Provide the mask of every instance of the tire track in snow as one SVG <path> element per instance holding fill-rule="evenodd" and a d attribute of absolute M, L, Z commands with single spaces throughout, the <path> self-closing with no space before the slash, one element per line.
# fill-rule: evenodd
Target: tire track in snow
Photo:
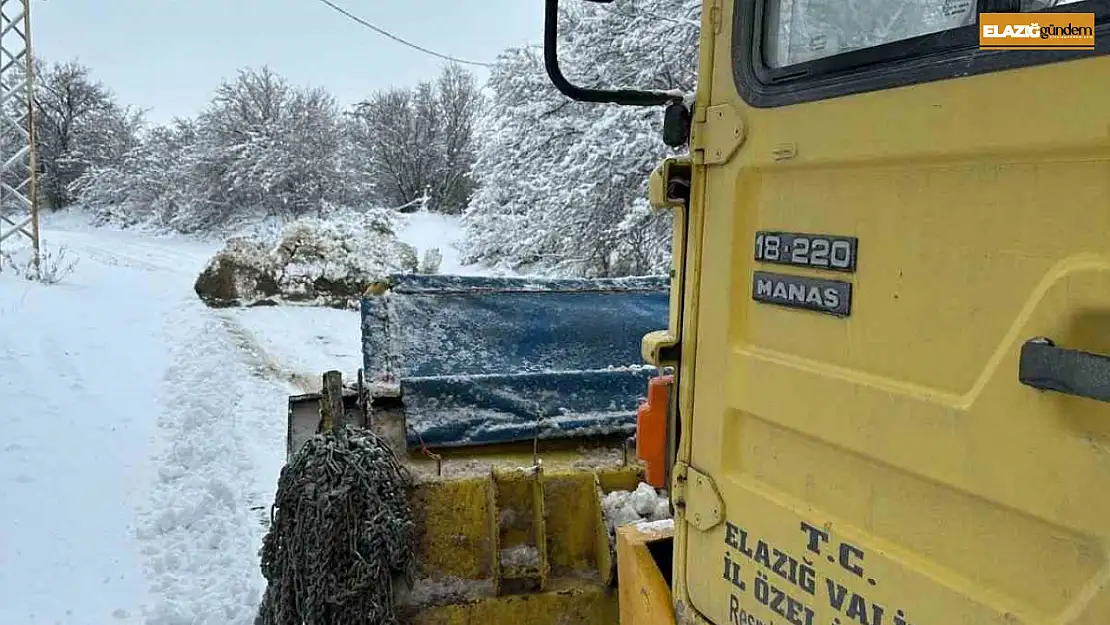
<path fill-rule="evenodd" d="M 161 410 L 158 420 L 162 448 L 157 458 L 158 476 L 141 530 L 155 604 L 145 614 L 150 625 L 246 625 L 252 623 L 264 588 L 257 558 L 283 457 L 287 386 L 251 370 L 225 325 L 216 314 L 190 298 L 165 325 L 175 347 L 162 383 Z"/>
<path fill-rule="evenodd" d="M 247 360 L 252 366 L 252 371 L 257 374 L 283 380 L 298 394 L 303 394 L 319 392 L 321 384 L 315 382 L 312 376 L 307 374 L 298 372 L 284 364 L 271 354 L 263 345 L 256 334 L 244 326 L 233 316 L 221 310 L 218 314 L 228 333 Z"/>

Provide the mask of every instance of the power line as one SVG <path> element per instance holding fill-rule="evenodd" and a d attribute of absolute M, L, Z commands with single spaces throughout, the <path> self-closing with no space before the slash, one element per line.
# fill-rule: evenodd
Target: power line
<path fill-rule="evenodd" d="M 348 18 L 363 26 L 373 30 L 378 33 L 402 44 L 427 54 L 451 61 L 464 64 L 486 67 L 493 67 L 493 63 L 489 63 L 467 60 L 436 52 L 403 39 L 379 27 L 374 25 L 342 8 L 329 0 L 317 0 Z"/>

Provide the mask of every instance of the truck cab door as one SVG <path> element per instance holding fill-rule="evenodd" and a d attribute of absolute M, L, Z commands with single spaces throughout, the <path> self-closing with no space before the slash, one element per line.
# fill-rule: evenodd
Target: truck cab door
<path fill-rule="evenodd" d="M 682 438 L 673 481 L 676 510 L 676 611 L 680 621 L 738 625 L 1110 624 L 1110 363 L 1110 137 L 1110 69 L 1107 1 L 975 3 L 971 0 L 721 0 L 705 2 L 701 82 L 692 146 L 696 174 L 689 214 L 679 399 Z M 1011 35 L 981 42 L 980 22 L 1001 25 L 987 34 Z M 1086 46 L 1092 27 L 1097 49 L 1067 49 Z M 998 42 L 1027 49 L 987 50 Z M 1000 8 L 1011 16 L 977 16 Z"/>

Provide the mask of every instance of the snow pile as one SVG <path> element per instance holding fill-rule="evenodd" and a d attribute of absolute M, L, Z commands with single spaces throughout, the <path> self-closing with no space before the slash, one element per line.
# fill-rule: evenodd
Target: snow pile
<path fill-rule="evenodd" d="M 287 297 L 310 300 L 320 293 L 332 292 L 339 295 L 360 295 L 370 283 L 397 271 L 417 271 L 417 249 L 396 238 L 394 234 L 376 221 L 360 224 L 343 221 L 327 221 L 312 219 L 298 221 L 286 228 L 274 254 L 279 268 L 278 287 Z"/>
<path fill-rule="evenodd" d="M 537 567 L 539 560 L 539 551 L 535 546 L 524 544 L 520 544 L 512 547 L 506 548 L 500 550 L 500 559 L 503 566 L 509 569 L 527 569 Z"/>
<path fill-rule="evenodd" d="M 196 281 L 195 292 L 209 305 L 215 307 L 242 305 L 275 304 L 278 300 L 341 307 L 353 307 L 368 286 L 392 273 L 436 273 L 443 257 L 435 247 L 424 251 L 424 262 L 418 261 L 418 251 L 414 246 L 399 239 L 395 233 L 393 215 L 387 211 L 370 211 L 331 216 L 304 218 L 288 223 L 278 231 L 271 224 L 229 238 L 222 249 L 213 257 Z"/>
<path fill-rule="evenodd" d="M 616 527 L 632 523 L 665 521 L 671 518 L 668 494 L 666 490 L 658 491 L 647 483 L 640 482 L 634 491 L 613 491 L 603 497 L 601 503 L 603 514 L 610 537 L 614 537 Z"/>

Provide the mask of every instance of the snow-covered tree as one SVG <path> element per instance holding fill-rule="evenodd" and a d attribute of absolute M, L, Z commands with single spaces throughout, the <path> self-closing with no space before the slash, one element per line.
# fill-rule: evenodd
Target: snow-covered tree
<path fill-rule="evenodd" d="M 138 143 L 138 134 L 143 124 L 140 111 L 118 104 L 114 95 L 105 85 L 94 79 L 89 68 L 75 61 L 48 63 L 35 58 L 34 115 L 36 138 L 39 199 L 48 207 L 63 208 L 73 203 L 77 195 L 72 185 L 90 168 L 114 165 Z M 19 99 L 13 99 L 8 106 L 15 106 Z M 23 68 L 15 67 L 12 72 L 17 73 Z"/>
<path fill-rule="evenodd" d="M 333 97 L 318 88 L 295 88 L 267 67 L 241 70 L 236 80 L 221 84 L 211 105 L 198 119 L 198 176 L 203 199 L 212 212 L 225 214 L 240 210 L 252 210 L 266 216 L 293 217 L 318 212 L 331 203 L 343 203 L 361 200 L 359 188 L 353 188 L 347 179 L 343 154 L 343 126 L 339 109 Z"/>
<path fill-rule="evenodd" d="M 470 169 L 474 159 L 474 126 L 483 99 L 473 75 L 455 65 L 448 65 L 435 82 L 423 82 L 412 88 L 398 88 L 380 91 L 356 106 L 351 116 L 349 128 L 351 140 L 373 182 L 375 199 L 381 205 L 414 207 L 426 192 L 430 210 L 452 214 L 462 212 L 473 191 Z"/>
<path fill-rule="evenodd" d="M 196 220 L 205 212 L 197 210 L 197 158 L 196 149 L 197 125 L 192 119 L 176 119 L 168 124 L 152 127 L 141 135 L 139 144 L 132 148 L 116 163 L 92 167 L 72 186 L 82 204 L 93 211 L 99 220 L 124 225 L 146 223 L 181 231 L 196 231 L 204 228 L 205 224 Z"/>
<path fill-rule="evenodd" d="M 370 181 L 354 165 L 344 120 L 333 97 L 319 88 L 296 88 L 267 67 L 241 70 L 235 80 L 222 82 L 209 106 L 194 120 L 176 120 L 167 126 L 151 129 L 119 164 L 91 169 L 77 185 L 82 202 L 96 209 L 103 217 L 120 223 L 147 222 L 185 232 L 210 231 L 269 216 L 284 220 L 321 213 L 335 206 L 359 206 L 367 201 Z"/>
<path fill-rule="evenodd" d="M 662 141 L 662 109 L 572 102 L 550 85 L 538 47 L 509 49 L 499 57 L 488 82 L 493 98 L 482 119 L 475 171 L 479 186 L 466 212 L 466 258 L 521 269 L 590 276 L 634 275 L 664 271 L 669 261 L 670 223 L 668 216 L 652 214 L 646 202 L 649 171 L 670 151 Z M 607 5 L 565 2 L 560 22 L 560 64 L 575 84 L 601 87 L 694 90 L 696 75 L 699 0 L 645 0 Z"/>

